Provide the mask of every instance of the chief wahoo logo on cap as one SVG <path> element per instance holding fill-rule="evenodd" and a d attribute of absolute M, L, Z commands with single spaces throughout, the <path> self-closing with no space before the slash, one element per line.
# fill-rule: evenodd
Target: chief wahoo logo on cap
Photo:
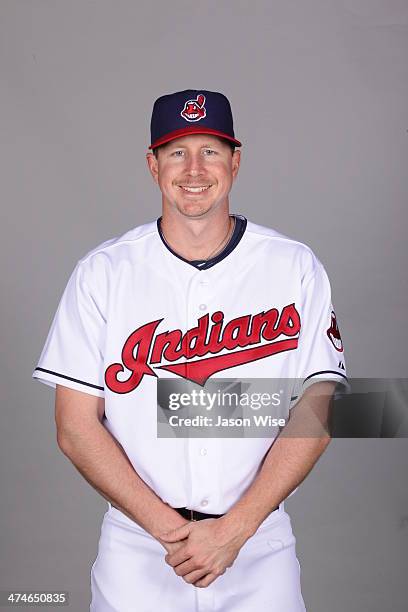
<path fill-rule="evenodd" d="M 185 119 L 190 122 L 196 122 L 206 117 L 205 101 L 205 97 L 203 94 L 199 94 L 196 99 L 193 99 L 186 101 L 183 109 L 180 114 Z"/>

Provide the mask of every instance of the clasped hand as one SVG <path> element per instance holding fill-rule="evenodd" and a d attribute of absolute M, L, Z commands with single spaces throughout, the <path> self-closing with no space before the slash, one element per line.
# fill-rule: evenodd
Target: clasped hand
<path fill-rule="evenodd" d="M 241 534 L 235 533 L 220 519 L 211 518 L 199 521 L 191 521 L 169 532 L 160 535 L 159 539 L 168 551 L 164 560 L 172 567 L 177 575 L 183 578 L 186 582 L 198 587 L 207 587 L 225 572 L 227 568 L 231 567 L 246 539 Z M 177 548 L 170 546 L 170 543 L 179 543 Z"/>

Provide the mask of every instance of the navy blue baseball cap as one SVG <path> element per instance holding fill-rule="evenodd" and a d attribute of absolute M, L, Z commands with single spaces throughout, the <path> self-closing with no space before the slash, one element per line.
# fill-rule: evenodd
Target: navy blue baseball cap
<path fill-rule="evenodd" d="M 193 134 L 208 134 L 220 137 L 229 141 L 237 146 L 241 146 L 241 142 L 236 139 L 234 134 L 232 113 L 230 104 L 226 96 L 220 93 L 204 90 L 185 90 L 159 97 L 154 103 L 151 121 L 151 143 L 148 149 L 153 149 L 182 136 Z"/>

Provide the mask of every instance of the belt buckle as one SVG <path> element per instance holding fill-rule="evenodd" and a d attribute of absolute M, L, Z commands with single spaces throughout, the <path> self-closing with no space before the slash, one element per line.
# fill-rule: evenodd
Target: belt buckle
<path fill-rule="evenodd" d="M 195 522 L 198 520 L 194 518 L 194 512 L 191 508 L 190 511 L 190 515 L 191 513 L 190 520 Z"/>

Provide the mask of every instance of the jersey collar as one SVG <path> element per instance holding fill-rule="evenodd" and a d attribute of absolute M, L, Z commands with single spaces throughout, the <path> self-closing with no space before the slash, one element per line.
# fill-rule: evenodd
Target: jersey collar
<path fill-rule="evenodd" d="M 236 247 L 238 245 L 244 234 L 247 226 L 247 219 L 242 215 L 235 214 L 233 215 L 236 219 L 236 223 L 234 232 L 229 241 L 222 251 L 214 257 L 208 260 L 195 260 L 191 261 L 184 258 L 173 250 L 165 241 L 161 228 L 161 221 L 162 217 L 159 217 L 156 222 L 159 235 L 166 249 L 171 252 L 174 256 L 199 270 L 204 270 L 212 267 L 221 261 L 231 253 Z"/>

